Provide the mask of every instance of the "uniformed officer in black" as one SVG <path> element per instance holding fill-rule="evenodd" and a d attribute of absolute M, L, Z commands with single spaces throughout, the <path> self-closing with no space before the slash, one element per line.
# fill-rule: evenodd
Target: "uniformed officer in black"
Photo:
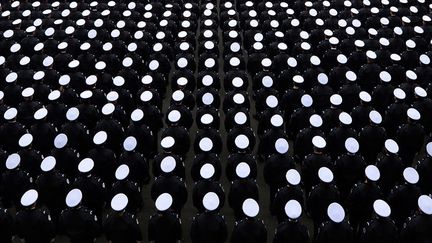
<path fill-rule="evenodd" d="M 17 233 L 18 237 L 25 240 L 25 242 L 34 243 L 48 243 L 52 240 L 55 235 L 54 223 L 52 221 L 49 211 L 37 206 L 38 193 L 35 189 L 30 189 L 23 194 L 20 202 L 23 209 L 19 210 L 16 215 L 16 225 Z"/>
<path fill-rule="evenodd" d="M 142 241 L 142 234 L 140 229 L 138 220 L 134 214 L 128 213 L 125 209 L 128 203 L 128 198 L 124 193 L 119 193 L 112 198 L 111 203 L 111 207 L 112 211 L 103 223 L 103 229 L 107 240 L 113 243 L 134 243 Z"/>
<path fill-rule="evenodd" d="M 70 190 L 66 196 L 65 201 L 67 208 L 62 211 L 59 219 L 58 228 L 59 233 L 65 235 L 70 238 L 71 243 L 79 243 L 77 242 L 89 243 L 94 242 L 95 238 L 100 234 L 101 228 L 101 222 L 93 212 L 81 204 L 83 195 L 80 189 L 75 188 Z"/>
<path fill-rule="evenodd" d="M 408 219 L 405 223 L 402 230 L 400 234 L 401 235 L 400 240 L 401 243 L 416 242 L 428 242 L 432 237 L 432 232 L 429 230 L 432 225 L 432 200 L 430 196 L 426 195 L 421 195 L 417 201 L 418 208 L 417 212 L 410 217 Z"/>
<path fill-rule="evenodd" d="M 286 172 L 286 176 L 287 185 L 279 188 L 271 205 L 270 212 L 277 217 L 279 224 L 287 219 L 287 216 L 285 212 L 285 206 L 287 202 L 291 200 L 295 200 L 300 203 L 301 207 L 304 207 L 304 191 L 301 186 L 301 177 L 299 172 L 295 169 L 291 169 Z"/>
<path fill-rule="evenodd" d="M 173 204 L 173 197 L 168 193 L 161 193 L 155 201 L 155 205 L 157 210 L 157 213 L 151 216 L 148 226 L 148 241 L 156 243 L 177 243 L 181 241 L 182 237 L 182 232 L 181 221 L 178 215 L 170 208 Z"/>
<path fill-rule="evenodd" d="M 278 189 L 286 185 L 286 174 L 289 169 L 294 169 L 295 165 L 294 161 L 288 153 L 289 147 L 288 141 L 284 138 L 279 138 L 273 143 L 274 149 L 277 151 L 267 158 L 265 164 L 263 174 L 264 172 L 264 178 L 266 182 L 270 187 L 270 201 L 272 202 Z"/>
<path fill-rule="evenodd" d="M 41 204 L 49 208 L 52 217 L 54 222 L 56 223 L 58 222 L 58 218 L 64 206 L 64 202 L 63 201 L 66 196 L 69 185 L 69 180 L 61 173 L 56 170 L 56 160 L 53 156 L 48 156 L 41 162 L 40 167 L 42 174 L 38 176 L 35 182 L 37 190 L 39 193 L 39 200 Z"/>
<path fill-rule="evenodd" d="M 420 188 L 417 185 L 419 179 L 419 175 L 415 169 L 411 167 L 406 167 L 403 172 L 404 183 L 399 184 L 392 188 L 388 197 L 388 201 L 392 209 L 392 216 L 398 228 L 401 229 L 403 224 L 410 215 L 414 212 L 417 207 L 416 201 L 421 194 Z"/>
<path fill-rule="evenodd" d="M 227 229 L 226 223 L 224 217 L 219 214 L 220 204 L 221 201 L 217 194 L 213 192 L 207 192 L 202 199 L 202 204 L 205 210 L 205 211 L 199 214 L 193 218 L 190 232 L 191 238 L 193 243 L 221 243 L 225 242 L 228 234 Z"/>
<path fill-rule="evenodd" d="M 428 142 L 425 149 L 426 153 L 423 158 L 419 161 L 418 161 L 416 165 L 416 169 L 419 175 L 419 180 L 418 185 L 422 191 L 422 193 L 427 194 L 432 192 L 432 177 L 429 175 L 432 175 L 432 142 Z"/>
<path fill-rule="evenodd" d="M 367 222 L 361 233 L 360 242 L 365 243 L 377 243 L 382 242 L 386 243 L 399 242 L 399 233 L 397 227 L 393 221 L 390 217 L 392 211 L 389 205 L 384 200 L 378 199 L 373 204 L 375 215 L 371 220 Z"/>
<path fill-rule="evenodd" d="M 19 206 L 20 202 L 19 201 L 23 193 L 30 189 L 34 179 L 20 166 L 21 158 L 19 154 L 13 153 L 8 156 L 5 162 L 6 171 L 3 172 L 1 180 L 1 187 L 2 202 L 4 206 L 8 208 L 14 206 Z"/>
<path fill-rule="evenodd" d="M 385 147 L 384 152 L 378 159 L 376 165 L 379 168 L 381 176 L 379 183 L 378 183 L 385 197 L 390 191 L 397 183 L 402 181 L 403 175 L 402 177 L 404 166 L 403 162 L 398 155 L 399 147 L 397 142 L 391 139 L 387 139 L 385 142 Z"/>
<path fill-rule="evenodd" d="M 317 173 L 320 180 L 320 183 L 312 187 L 311 191 L 307 197 L 306 202 L 306 207 L 308 212 L 314 223 L 314 235 L 316 235 L 318 229 L 321 224 L 325 221 L 326 217 L 326 211 L 327 207 L 331 202 L 335 202 L 340 201 L 340 193 L 337 187 L 333 182 L 334 177 L 332 172 L 329 168 L 325 167 L 321 167 Z"/>
<path fill-rule="evenodd" d="M 97 176 L 93 175 L 94 161 L 89 158 L 84 158 L 78 165 L 78 170 L 80 173 L 72 184 L 72 188 L 77 188 L 81 190 L 83 194 L 83 205 L 94 211 L 97 217 L 100 218 L 102 217 L 102 211 L 105 201 L 100 199 L 106 197 L 106 187 L 104 182 Z"/>
<path fill-rule="evenodd" d="M 294 200 L 289 200 L 284 207 L 284 212 L 288 218 L 279 224 L 275 232 L 275 237 L 274 235 L 273 243 L 295 242 L 298 243 L 307 243 L 310 241 L 310 237 L 308 229 L 305 225 L 300 222 L 300 218 L 302 213 L 302 209 L 301 205 L 298 201 Z"/>
<path fill-rule="evenodd" d="M 345 211 L 343 207 L 339 203 L 333 202 L 328 205 L 327 210 L 327 217 L 330 219 L 324 223 L 319 227 L 318 232 L 315 238 L 315 242 L 320 243 L 340 243 L 344 242 L 349 243 L 354 243 L 354 238 L 353 231 L 349 223 L 345 218 Z"/>
<path fill-rule="evenodd" d="M 367 164 L 375 164 L 378 154 L 382 151 L 386 137 L 386 133 L 385 129 L 381 126 L 383 118 L 381 114 L 377 110 L 372 110 L 369 114 L 370 123 L 362 128 L 359 132 L 358 140 L 360 147 L 360 153 L 364 158 Z"/>
<path fill-rule="evenodd" d="M 245 199 L 242 204 L 242 208 L 243 214 L 247 217 L 236 222 L 231 237 L 231 243 L 241 243 L 245 242 L 258 243 L 263 243 L 267 242 L 267 230 L 263 221 L 256 218 L 259 212 L 259 206 L 256 200 L 249 198 Z"/>
<path fill-rule="evenodd" d="M 2 208 L 0 211 L 0 238 L 1 242 L 10 243 L 12 242 L 12 238 L 15 233 L 15 220 L 10 213 L 8 209 Z"/>

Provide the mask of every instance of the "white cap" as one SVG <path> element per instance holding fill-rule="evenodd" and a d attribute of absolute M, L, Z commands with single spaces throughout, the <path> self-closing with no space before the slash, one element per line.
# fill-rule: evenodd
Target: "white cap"
<path fill-rule="evenodd" d="M 380 172 L 378 168 L 374 165 L 368 165 L 365 169 L 365 174 L 368 180 L 373 181 L 378 181 L 380 178 Z"/>
<path fill-rule="evenodd" d="M 207 179 L 211 178 L 214 174 L 215 173 L 215 169 L 214 166 L 208 163 L 204 164 L 200 169 L 200 175 L 203 179 Z"/>
<path fill-rule="evenodd" d="M 144 112 L 140 109 L 135 109 L 131 114 L 131 120 L 135 122 L 140 121 L 144 116 Z"/>
<path fill-rule="evenodd" d="M 416 184 L 419 180 L 419 175 L 417 171 L 414 168 L 410 167 L 406 167 L 403 172 L 403 176 L 406 182 L 410 183 L 411 184 Z"/>
<path fill-rule="evenodd" d="M 338 94 L 333 94 L 332 96 L 331 94 L 330 100 L 331 104 L 335 106 L 340 106 L 338 105 L 342 104 L 343 99 L 341 98 L 343 97 Z"/>
<path fill-rule="evenodd" d="M 277 97 L 273 95 L 269 95 L 266 99 L 266 105 L 271 108 L 274 108 L 278 106 L 278 101 Z"/>
<path fill-rule="evenodd" d="M 31 189 L 27 191 L 22 195 L 20 202 L 22 206 L 27 207 L 34 204 L 37 201 L 38 197 L 38 192 L 36 190 L 32 189 Z"/>
<path fill-rule="evenodd" d="M 271 118 L 270 121 L 271 125 L 275 127 L 279 127 L 283 125 L 283 118 L 282 116 L 278 114 L 274 114 Z"/>
<path fill-rule="evenodd" d="M 102 114 L 105 115 L 110 115 L 114 112 L 115 108 L 114 104 L 110 103 L 105 104 L 102 108 Z"/>
<path fill-rule="evenodd" d="M 314 145 L 316 148 L 320 148 L 321 149 L 326 147 L 326 142 L 324 138 L 320 136 L 314 136 L 312 140 L 313 147 Z"/>
<path fill-rule="evenodd" d="M 5 120 L 10 120 L 15 119 L 18 113 L 17 109 L 12 107 L 12 108 L 7 109 L 4 114 L 4 116 L 3 116 Z"/>
<path fill-rule="evenodd" d="M 385 147 L 387 151 L 394 154 L 398 153 L 399 149 L 399 147 L 397 143 L 397 142 L 392 139 L 387 139 L 385 142 Z"/>
<path fill-rule="evenodd" d="M 111 208 L 115 211 L 121 211 L 125 209 L 128 203 L 128 198 L 125 194 L 121 193 L 119 193 L 112 198 L 111 203 Z"/>
<path fill-rule="evenodd" d="M 416 43 L 412 40 L 410 39 L 406 41 L 405 44 L 407 47 L 412 49 L 416 47 Z"/>
<path fill-rule="evenodd" d="M 322 85 L 326 85 L 328 82 L 328 76 L 324 73 L 319 73 L 317 77 L 318 82 Z"/>
<path fill-rule="evenodd" d="M 269 88 L 273 86 L 273 79 L 269 76 L 264 76 L 262 79 L 262 85 L 267 88 Z"/>
<path fill-rule="evenodd" d="M 62 86 L 68 85 L 70 83 L 70 79 L 71 80 L 69 75 L 66 74 L 61 76 L 60 77 L 58 81 L 58 83 Z"/>
<path fill-rule="evenodd" d="M 329 168 L 325 167 L 321 167 L 318 172 L 318 176 L 321 181 L 325 183 L 330 183 L 332 182 L 334 177 L 332 172 Z"/>
<path fill-rule="evenodd" d="M 47 172 L 53 170 L 56 164 L 56 159 L 52 156 L 48 156 L 42 160 L 40 167 L 42 171 Z"/>
<path fill-rule="evenodd" d="M 123 180 L 128 176 L 130 171 L 129 167 L 125 164 L 120 165 L 116 170 L 115 173 L 115 178 L 118 180 Z"/>
<path fill-rule="evenodd" d="M 381 115 L 378 111 L 374 110 L 372 110 L 369 114 L 369 119 L 375 124 L 381 124 L 382 120 L 382 116 Z"/>
<path fill-rule="evenodd" d="M 243 86 L 244 82 L 242 78 L 238 77 L 236 77 L 232 79 L 232 85 L 237 88 L 238 88 L 242 86 Z"/>
<path fill-rule="evenodd" d="M 202 201 L 203 205 L 206 210 L 212 211 L 218 208 L 220 202 L 219 198 L 216 193 L 212 192 L 209 192 L 205 194 Z"/>
<path fill-rule="evenodd" d="M 21 161 L 21 158 L 19 154 L 17 153 L 13 153 L 8 156 L 5 163 L 7 169 L 12 170 L 18 167 Z"/>
<path fill-rule="evenodd" d="M 12 72 L 8 74 L 5 79 L 6 82 L 9 83 L 16 81 L 18 77 L 18 74 L 16 72 Z"/>
<path fill-rule="evenodd" d="M 137 141 L 135 137 L 131 136 L 130 136 L 126 138 L 123 143 L 123 147 L 125 151 L 131 151 L 135 149 L 137 145 Z"/>
<path fill-rule="evenodd" d="M 320 115 L 316 114 L 314 114 L 309 118 L 309 122 L 311 125 L 312 126 L 317 128 L 322 126 L 323 122 L 323 121 Z"/>
<path fill-rule="evenodd" d="M 390 73 L 389 73 L 386 71 L 381 71 L 379 75 L 380 79 L 384 82 L 390 82 L 392 78 Z"/>
<path fill-rule="evenodd" d="M 241 125 L 245 124 L 248 118 L 246 114 L 243 112 L 237 112 L 234 117 L 234 120 L 236 124 Z"/>
<path fill-rule="evenodd" d="M 301 103 L 304 107 L 308 107 L 312 106 L 313 102 L 313 101 L 312 97 L 308 94 L 304 94 L 301 98 Z"/>
<path fill-rule="evenodd" d="M 106 142 L 106 141 L 108 137 L 107 138 L 107 133 L 104 131 L 100 131 L 96 133 L 93 138 L 93 143 L 96 145 L 100 145 Z"/>
<path fill-rule="evenodd" d="M 67 206 L 71 208 L 75 207 L 80 204 L 83 196 L 81 190 L 76 188 L 68 192 L 68 193 L 65 200 Z"/>
<path fill-rule="evenodd" d="M 381 217 L 389 217 L 391 213 L 391 209 L 389 205 L 384 200 L 378 199 L 379 200 L 375 200 L 375 201 L 373 204 L 373 208 L 376 214 Z"/>
<path fill-rule="evenodd" d="M 353 154 L 358 152 L 359 150 L 359 144 L 357 140 L 354 138 L 350 137 L 348 138 L 347 138 L 345 142 L 345 146 L 346 150 L 350 153 L 354 153 Z"/>
<path fill-rule="evenodd" d="M 203 94 L 202 98 L 200 99 L 202 99 L 202 103 L 205 105 L 210 105 L 214 102 L 214 98 L 213 94 L 212 94 L 208 92 L 204 94 Z"/>
<path fill-rule="evenodd" d="M 393 92 L 394 95 L 397 99 L 402 100 L 406 98 L 406 94 L 405 93 L 402 89 L 398 88 L 395 88 Z"/>
<path fill-rule="evenodd" d="M 294 77 L 293 75 L 293 79 L 292 77 L 294 83 L 301 84 L 304 82 L 304 78 L 300 75 L 295 75 Z"/>
<path fill-rule="evenodd" d="M 172 196 L 168 193 L 162 193 L 162 194 L 158 196 L 156 200 L 155 205 L 158 211 L 165 211 L 170 208 L 173 202 L 173 200 Z"/>
<path fill-rule="evenodd" d="M 160 165 L 161 170 L 165 173 L 169 173 L 173 171 L 175 171 L 174 170 L 176 166 L 176 161 L 173 156 L 168 156 L 164 158 L 163 158 Z"/>
<path fill-rule="evenodd" d="M 207 114 L 203 114 L 200 119 L 200 120 L 202 124 L 207 124 L 205 125 L 211 124 L 214 120 L 213 116 L 211 114 L 205 113 Z"/>
<path fill-rule="evenodd" d="M 409 108 L 407 111 L 407 115 L 410 119 L 415 120 L 419 120 L 421 117 L 421 115 L 417 109 L 413 108 Z"/>
<path fill-rule="evenodd" d="M 146 102 L 150 101 L 153 97 L 153 93 L 151 91 L 145 90 L 147 91 L 143 91 L 140 96 L 141 101 Z"/>
<path fill-rule="evenodd" d="M 242 209 L 244 214 L 249 217 L 255 217 L 258 215 L 259 211 L 259 205 L 254 199 L 250 198 L 249 198 L 245 200 L 242 205 Z"/>
<path fill-rule="evenodd" d="M 30 97 L 34 95 L 34 89 L 32 87 L 28 87 L 24 89 L 21 94 L 22 94 L 23 97 L 26 98 Z"/>
<path fill-rule="evenodd" d="M 181 117 L 181 113 L 177 110 L 171 110 L 168 114 L 168 119 L 169 121 L 174 123 L 179 121 Z"/>
<path fill-rule="evenodd" d="M 415 94 L 419 97 L 423 97 L 421 98 L 427 97 L 427 91 L 423 88 L 419 86 L 415 87 L 414 90 Z"/>
<path fill-rule="evenodd" d="M 421 211 L 425 214 L 430 215 L 432 215 L 432 200 L 430 196 L 426 195 L 421 195 L 418 199 L 418 204 L 420 211 Z"/>
<path fill-rule="evenodd" d="M 430 63 L 430 59 L 428 55 L 424 54 L 420 55 L 419 59 L 421 63 L 425 65 L 429 65 Z"/>
<path fill-rule="evenodd" d="M 117 101 L 119 97 L 118 93 L 115 91 L 110 91 L 106 96 L 107 100 L 111 102 Z"/>
<path fill-rule="evenodd" d="M 342 124 L 346 125 L 350 125 L 352 122 L 352 118 L 349 114 L 345 112 L 341 112 L 339 115 L 339 120 Z"/>
<path fill-rule="evenodd" d="M 249 145 L 249 140 L 247 136 L 243 134 L 238 135 L 235 139 L 235 145 L 240 149 L 246 149 Z"/>
<path fill-rule="evenodd" d="M 428 142 L 430 143 L 427 143 L 426 147 L 426 151 L 429 156 L 432 156 L 432 142 Z"/>
<path fill-rule="evenodd" d="M 300 184 L 301 180 L 301 176 L 299 172 L 295 169 L 289 169 L 286 174 L 286 179 L 289 184 L 294 186 Z"/>
<path fill-rule="evenodd" d="M 175 143 L 175 139 L 173 137 L 169 136 L 165 137 L 161 140 L 161 143 L 160 143 L 163 148 L 167 149 L 173 147 Z"/>
<path fill-rule="evenodd" d="M 345 76 L 347 80 L 352 82 L 357 80 L 357 75 L 352 71 L 347 71 L 345 75 Z"/>
<path fill-rule="evenodd" d="M 327 214 L 331 221 L 335 223 L 339 223 L 343 221 L 345 217 L 345 211 L 342 206 L 338 203 L 334 202 L 329 205 L 327 209 Z"/>
<path fill-rule="evenodd" d="M 28 146 L 32 143 L 33 139 L 33 136 L 29 133 L 25 133 L 27 134 L 22 135 L 18 142 L 19 146 L 23 148 Z"/>
<path fill-rule="evenodd" d="M 79 163 L 78 168 L 79 172 L 84 173 L 90 172 L 93 169 L 94 165 L 94 161 L 90 158 L 85 158 Z"/>
<path fill-rule="evenodd" d="M 365 91 L 361 91 L 359 94 L 359 98 L 364 102 L 367 103 L 371 101 L 372 99 L 371 95 L 369 93 Z"/>
<path fill-rule="evenodd" d="M 80 98 L 84 99 L 88 99 L 92 97 L 93 96 L 93 92 L 90 90 L 86 90 L 80 93 Z"/>
<path fill-rule="evenodd" d="M 80 112 L 79 112 L 78 108 L 74 107 L 71 108 L 70 107 L 66 113 L 66 118 L 69 120 L 67 121 L 72 121 L 76 120 L 79 116 Z"/>
<path fill-rule="evenodd" d="M 213 147 L 213 142 L 210 138 L 206 137 L 202 138 L 199 142 L 199 147 L 202 151 L 206 152 L 210 151 Z"/>
<path fill-rule="evenodd" d="M 283 154 L 287 153 L 289 149 L 289 145 L 287 140 L 283 138 L 278 138 L 275 143 L 275 148 L 278 153 Z"/>
<path fill-rule="evenodd" d="M 302 213 L 302 208 L 299 202 L 295 200 L 290 200 L 285 204 L 285 208 L 284 209 L 286 214 L 289 218 L 294 220 L 300 217 Z"/>
<path fill-rule="evenodd" d="M 183 100 L 184 98 L 184 92 L 180 90 L 177 90 L 173 92 L 172 97 L 173 100 L 178 102 L 179 101 Z"/>
<path fill-rule="evenodd" d="M 187 78 L 183 77 L 179 77 L 181 78 L 178 78 L 176 82 L 179 86 L 183 86 L 187 85 L 188 81 Z"/>
<path fill-rule="evenodd" d="M 68 140 L 68 138 L 66 134 L 62 133 L 61 133 L 57 135 L 54 140 L 54 145 L 57 149 L 61 149 L 62 148 L 67 144 Z"/>
<path fill-rule="evenodd" d="M 247 163 L 243 162 L 241 162 L 236 166 L 235 171 L 237 176 L 241 178 L 245 178 L 249 176 L 251 171 L 250 167 Z"/>

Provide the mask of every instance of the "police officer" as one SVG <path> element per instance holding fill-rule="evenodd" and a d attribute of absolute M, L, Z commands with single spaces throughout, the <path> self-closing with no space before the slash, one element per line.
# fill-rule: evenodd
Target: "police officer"
<path fill-rule="evenodd" d="M 200 174 L 202 179 L 195 183 L 192 196 L 194 206 L 197 208 L 199 213 L 204 212 L 205 208 L 202 203 L 204 198 L 206 194 L 210 192 L 215 193 L 222 202 L 217 204 L 219 205 L 218 209 L 222 208 L 224 204 L 225 198 L 225 194 L 223 189 L 219 182 L 213 179 L 212 178 L 214 174 L 214 168 L 211 164 L 206 164 L 201 167 Z"/>
<path fill-rule="evenodd" d="M 54 226 L 50 216 L 49 211 L 45 210 L 37 205 L 38 196 L 38 192 L 34 189 L 30 189 L 23 194 L 20 201 L 21 205 L 24 208 L 17 212 L 16 219 L 17 235 L 26 242 L 35 243 L 48 243 L 52 240 L 55 235 Z"/>
<path fill-rule="evenodd" d="M 250 242 L 253 243 L 263 243 L 267 242 L 267 230 L 263 221 L 257 219 L 256 217 L 259 212 L 259 207 L 258 202 L 251 198 L 247 198 L 242 204 L 242 210 L 246 218 L 242 219 L 241 221 L 237 221 L 234 227 L 231 237 L 231 242 L 234 243 Z"/>
<path fill-rule="evenodd" d="M 364 171 L 366 164 L 362 156 L 358 154 L 359 148 L 359 144 L 355 138 L 350 137 L 345 140 L 345 147 L 347 152 L 339 157 L 335 162 L 335 170 L 336 182 L 341 193 L 342 200 L 344 200 L 351 190 L 352 186 L 356 183 L 362 180 Z"/>
<path fill-rule="evenodd" d="M 97 217 L 101 219 L 103 205 L 104 207 L 105 200 L 99 200 L 106 197 L 106 187 L 104 182 L 98 177 L 94 175 L 92 171 L 94 167 L 94 161 L 89 158 L 84 158 L 78 165 L 78 170 L 80 174 L 71 185 L 73 188 L 77 188 L 81 190 L 83 194 L 83 205 L 94 211 Z"/>
<path fill-rule="evenodd" d="M 274 145 L 276 152 L 267 159 L 265 164 L 264 171 L 264 178 L 266 182 L 270 187 L 270 201 L 272 202 L 276 193 L 278 189 L 286 185 L 286 174 L 288 170 L 295 167 L 295 163 L 291 157 L 288 153 L 289 145 L 287 140 L 283 138 L 280 138 L 275 141 Z"/>
<path fill-rule="evenodd" d="M 157 198 L 155 202 L 155 206 L 158 212 L 152 216 L 149 221 L 148 228 L 148 240 L 155 243 L 164 242 L 180 242 L 182 237 L 182 233 L 181 222 L 177 214 L 173 211 L 171 207 L 173 203 L 173 197 L 168 193 L 161 193 Z"/>
<path fill-rule="evenodd" d="M 207 242 L 214 243 L 221 243 L 226 241 L 227 235 L 227 228 L 225 220 L 218 212 L 220 208 L 220 199 L 216 193 L 212 192 L 207 192 L 202 199 L 202 204 L 205 209 L 206 210 L 193 218 L 190 232 L 192 241 L 194 243 L 203 243 Z"/>
<path fill-rule="evenodd" d="M 92 211 L 85 207 L 81 204 L 83 196 L 81 190 L 75 188 L 70 190 L 66 196 L 65 201 L 68 208 L 64 209 L 61 213 L 59 220 L 58 227 L 59 233 L 63 234 L 69 237 L 71 243 L 83 242 L 88 243 L 94 242 L 95 238 L 100 234 L 100 221 L 97 217 Z"/>
<path fill-rule="evenodd" d="M 419 176 L 419 180 L 418 184 L 423 193 L 430 193 L 432 190 L 432 178 L 429 176 L 432 175 L 432 142 L 427 142 L 425 150 L 426 150 L 426 154 L 421 160 L 417 162 L 416 169 L 418 172 Z"/>
<path fill-rule="evenodd" d="M 396 141 L 388 138 L 385 142 L 385 150 L 383 155 L 378 158 L 376 165 L 380 170 L 381 178 L 379 182 L 379 186 L 384 194 L 386 196 L 396 183 L 402 181 L 402 175 L 404 167 L 403 163 L 401 159 L 398 155 L 399 147 Z"/>
<path fill-rule="evenodd" d="M 7 207 L 15 206 L 19 206 L 19 201 L 23 193 L 27 191 L 31 186 L 33 182 L 33 179 L 30 174 L 20 167 L 21 159 L 20 154 L 14 153 L 8 156 L 5 163 L 6 171 L 2 173 L 1 186 L 2 204 Z"/>
<path fill-rule="evenodd" d="M 41 204 L 47 206 L 49 209 L 54 222 L 57 223 L 58 218 L 64 205 L 63 201 L 66 195 L 69 184 L 69 180 L 62 174 L 57 171 L 55 167 L 56 165 L 56 160 L 53 156 L 48 156 L 41 162 L 40 167 L 42 174 L 38 176 L 35 182 L 37 190 L 39 194 Z"/>
<path fill-rule="evenodd" d="M 228 202 L 230 206 L 234 211 L 235 217 L 238 221 L 239 220 L 245 217 L 242 210 L 242 204 L 247 198 L 251 198 L 255 200 L 259 199 L 258 187 L 255 180 L 248 177 L 251 171 L 250 167 L 246 163 L 242 162 L 237 165 L 236 169 L 236 173 L 239 178 L 231 182 L 230 190 L 228 194 Z"/>
<path fill-rule="evenodd" d="M 316 235 L 318 228 L 325 220 L 326 216 L 325 212 L 328 205 L 332 202 L 339 201 L 340 199 L 340 193 L 337 187 L 333 183 L 334 176 L 332 172 L 329 168 L 325 167 L 321 167 L 318 172 L 318 176 L 321 182 L 313 187 L 307 198 L 306 205 L 309 214 L 313 220 L 314 224 L 315 235 Z"/>
<path fill-rule="evenodd" d="M 336 243 L 341 242 L 339 243 L 346 242 L 350 243 L 354 242 L 354 237 L 352 229 L 349 223 L 345 218 L 345 211 L 343 207 L 338 203 L 334 202 L 329 204 L 327 208 L 327 215 L 330 221 L 327 221 L 321 225 L 316 236 L 316 242 L 321 243 L 328 243 L 332 242 Z"/>
<path fill-rule="evenodd" d="M 296 200 L 304 208 L 304 192 L 301 186 L 301 177 L 298 171 L 294 169 L 287 170 L 286 177 L 287 185 L 280 188 L 278 190 L 272 203 L 270 208 L 272 215 L 275 215 L 278 219 L 279 223 L 283 222 L 286 218 L 285 207 L 286 203 L 291 200 Z"/>
<path fill-rule="evenodd" d="M 142 241 L 142 236 L 138 220 L 134 215 L 129 213 L 125 210 L 127 206 L 128 202 L 128 198 L 124 193 L 119 193 L 112 198 L 111 203 L 111 209 L 113 210 L 108 216 L 103 225 L 104 232 L 107 240 L 114 243 L 119 242 L 124 242 L 133 243 Z"/>
<path fill-rule="evenodd" d="M 143 205 L 143 200 L 141 196 L 141 187 L 139 187 L 137 183 L 129 180 L 130 168 L 126 164 L 122 164 L 116 169 L 115 173 L 115 177 L 117 181 L 113 183 L 113 185 L 110 191 L 110 196 L 114 196 L 119 193 L 125 194 L 128 198 L 128 205 L 126 209 L 129 213 L 134 214 L 140 211 Z"/>
<path fill-rule="evenodd" d="M 401 236 L 400 240 L 402 243 L 415 242 L 427 242 L 432 236 L 432 232 L 429 230 L 432 225 L 432 200 L 430 196 L 426 195 L 421 195 L 417 201 L 418 208 L 418 212 L 412 215 L 406 222 L 401 232 Z"/>
<path fill-rule="evenodd" d="M 305 189 L 306 193 L 310 192 L 312 186 L 318 184 L 319 180 L 317 176 L 318 171 L 320 167 L 325 167 L 332 168 L 331 158 L 323 151 L 326 147 L 326 141 L 323 137 L 319 136 L 312 137 L 312 143 L 314 147 L 314 152 L 305 157 L 305 158 L 302 162 L 302 171 L 301 171 Z"/>
<path fill-rule="evenodd" d="M 299 202 L 295 200 L 289 200 L 284 207 L 284 211 L 288 219 L 283 222 L 279 224 L 275 232 L 275 237 L 274 235 L 273 243 L 293 242 L 300 243 L 309 243 L 310 239 L 308 228 L 300 222 L 300 218 L 302 213 L 302 208 Z"/>
<path fill-rule="evenodd" d="M 365 126 L 360 130 L 358 140 L 360 147 L 360 152 L 364 158 L 367 164 L 374 164 L 376 161 L 378 155 L 382 150 L 385 141 L 386 135 L 386 131 L 381 125 L 383 120 L 381 115 L 377 110 L 373 110 L 369 112 L 369 124 Z"/>
<path fill-rule="evenodd" d="M 362 182 L 356 183 L 353 187 L 350 193 L 347 198 L 346 202 L 349 213 L 350 211 L 349 219 L 353 228 L 354 234 L 357 236 L 360 230 L 365 224 L 367 220 L 371 218 L 373 211 L 372 205 L 374 201 L 382 197 L 383 195 L 379 187 L 376 182 L 380 179 L 380 172 L 378 168 L 374 165 L 370 165 L 365 168 L 365 172 L 364 172 L 366 179 Z"/>
<path fill-rule="evenodd" d="M 383 242 L 399 242 L 399 235 L 398 230 L 396 226 L 390 217 L 391 211 L 390 207 L 384 200 L 378 199 L 373 204 L 375 215 L 371 220 L 367 222 L 366 226 L 363 228 L 361 236 L 360 241 L 365 243 L 368 242 L 374 243 Z"/>
<path fill-rule="evenodd" d="M 396 185 L 390 192 L 388 199 L 389 203 L 392 208 L 393 214 L 393 218 L 398 228 L 401 229 L 403 224 L 410 215 L 415 211 L 416 207 L 416 201 L 421 194 L 420 188 L 416 185 L 419 180 L 419 175 L 415 169 L 411 167 L 406 167 L 403 172 L 404 184 Z"/>

